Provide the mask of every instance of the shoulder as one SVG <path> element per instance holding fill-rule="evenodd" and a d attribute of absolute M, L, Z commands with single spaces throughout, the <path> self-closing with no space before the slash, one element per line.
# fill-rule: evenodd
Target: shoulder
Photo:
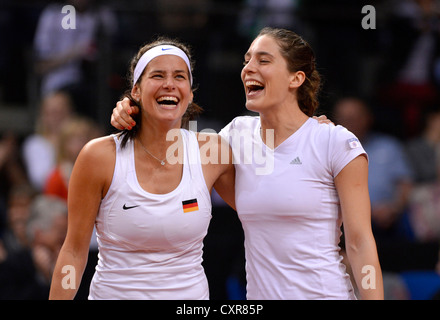
<path fill-rule="evenodd" d="M 214 132 L 206 131 L 202 131 L 200 132 L 196 132 L 196 137 L 199 143 L 207 141 L 212 139 L 218 141 L 216 140 L 220 141 L 220 135 Z"/>
<path fill-rule="evenodd" d="M 313 119 L 309 129 L 312 133 L 309 140 L 312 145 L 312 149 L 319 153 L 323 160 L 324 158 L 335 178 L 341 170 L 350 162 L 361 154 L 367 155 L 359 139 L 351 132 L 343 126 L 330 124 L 320 124 L 315 120 Z"/>
<path fill-rule="evenodd" d="M 311 122 L 311 128 L 317 132 L 329 135 L 330 136 L 334 135 L 332 136 L 344 135 L 348 134 L 350 131 L 344 127 L 340 125 L 328 124 L 324 123 L 320 123 L 315 119 L 311 118 L 309 121 Z"/>
<path fill-rule="evenodd" d="M 71 181 L 75 181 L 76 189 L 81 188 L 85 191 L 94 186 L 100 190 L 101 194 L 106 194 L 101 192 L 103 189 L 108 190 L 108 186 L 110 186 L 114 171 L 116 162 L 116 145 L 113 136 L 104 136 L 106 137 L 97 138 L 90 141 L 85 145 L 79 154 L 75 162 L 74 168 L 72 172 L 72 176 Z M 86 183 L 87 188 L 83 187 Z"/>
<path fill-rule="evenodd" d="M 252 130 L 256 128 L 256 127 L 260 125 L 260 117 L 258 116 L 240 116 L 235 118 L 221 130 L 219 134 L 224 137 L 229 135 L 231 132 L 231 130 Z"/>
<path fill-rule="evenodd" d="M 216 157 L 217 155 L 220 159 L 222 152 L 226 152 L 230 149 L 229 143 L 226 138 L 214 132 L 209 132 L 204 131 L 196 133 L 197 139 L 201 153 L 202 158 L 205 156 Z"/>
<path fill-rule="evenodd" d="M 221 174 L 233 166 L 232 161 L 232 154 L 228 140 L 224 137 L 214 132 L 200 132 L 196 134 L 199 147 L 200 157 L 201 163 L 205 169 L 209 171 L 214 170 L 211 172 L 218 172 L 213 175 L 217 178 L 219 174 Z"/>
<path fill-rule="evenodd" d="M 78 164 L 84 164 L 89 167 L 94 169 L 102 167 L 108 165 L 114 165 L 115 161 L 116 149 L 116 145 L 113 136 L 106 136 L 90 140 L 83 148 L 79 154 L 77 160 Z"/>
<path fill-rule="evenodd" d="M 103 153 L 109 152 L 115 152 L 116 148 L 115 140 L 113 136 L 103 136 L 105 137 L 96 138 L 89 141 L 83 148 L 82 152 L 83 152 L 89 156 L 93 156 L 100 155 Z"/>
<path fill-rule="evenodd" d="M 360 143 L 356 136 L 346 128 L 340 125 L 320 123 L 315 119 L 311 119 L 310 129 L 318 143 L 327 143 L 332 146 L 343 145 L 350 147 L 350 143 L 353 147 L 354 146 Z"/>

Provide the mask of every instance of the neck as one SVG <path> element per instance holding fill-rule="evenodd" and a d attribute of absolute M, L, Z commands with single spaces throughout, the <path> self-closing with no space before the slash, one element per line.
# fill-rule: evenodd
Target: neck
<path fill-rule="evenodd" d="M 143 124 L 137 136 L 137 137 L 148 150 L 148 151 L 152 153 L 159 158 L 162 158 L 166 156 L 168 148 L 173 144 L 176 143 L 176 137 L 180 137 L 180 123 L 173 125 L 168 125 L 160 123 L 147 123 Z"/>
<path fill-rule="evenodd" d="M 259 112 L 262 132 L 262 138 L 265 143 L 266 136 L 265 132 L 269 129 L 274 129 L 274 148 L 281 144 L 285 140 L 300 128 L 309 118 L 308 116 L 301 111 L 296 100 L 294 104 L 284 105 L 269 108 L 263 112 Z"/>

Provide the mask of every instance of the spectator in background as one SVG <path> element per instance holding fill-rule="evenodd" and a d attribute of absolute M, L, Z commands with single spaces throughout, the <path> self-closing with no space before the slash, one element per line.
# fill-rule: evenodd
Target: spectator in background
<path fill-rule="evenodd" d="M 15 186 L 27 183 L 28 180 L 22 159 L 20 155 L 19 144 L 18 140 L 15 134 L 10 132 L 8 133 L 0 134 L 0 238 L 5 227 L 6 221 L 7 204 L 10 192 Z"/>
<path fill-rule="evenodd" d="M 40 93 L 42 97 L 59 90 L 66 90 L 72 95 L 79 112 L 89 115 L 92 109 L 87 108 L 87 98 L 91 91 L 95 82 L 90 80 L 94 73 L 93 68 L 96 64 L 98 55 L 98 44 L 100 33 L 111 34 L 115 31 L 116 21 L 110 10 L 96 6 L 94 0 L 71 0 L 64 4 L 49 4 L 43 11 L 39 19 L 34 39 L 35 63 L 35 68 L 41 79 Z M 67 18 L 67 14 L 71 14 L 70 24 L 74 23 L 74 28 L 66 28 L 66 22 L 63 27 L 63 19 Z M 65 4 L 72 5 L 76 11 L 63 13 L 62 9 Z"/>
<path fill-rule="evenodd" d="M 373 121 L 373 115 L 365 101 L 355 97 L 348 97 L 338 100 L 334 106 L 334 118 L 336 123 L 345 127 L 356 135 L 360 140 L 369 157 L 369 190 L 372 208 L 372 221 L 373 231 L 378 242 L 383 238 L 391 239 L 399 235 L 399 222 L 407 207 L 412 184 L 412 174 L 402 144 L 394 137 L 377 132 L 372 131 Z"/>
<path fill-rule="evenodd" d="M 440 239 L 440 108 L 436 107 L 426 111 L 424 119 L 423 130 L 421 135 L 408 142 L 407 150 L 411 165 L 415 174 L 415 185 L 410 200 L 410 223 L 416 240 L 423 242 L 431 241 L 438 242 Z"/>
<path fill-rule="evenodd" d="M 440 53 L 440 8 L 437 0 L 405 0 L 403 1 L 390 1 L 391 10 L 387 18 L 387 24 L 384 28 L 385 32 L 383 38 L 387 40 L 384 49 L 383 67 L 381 71 L 379 81 L 382 82 L 383 90 L 382 100 L 386 105 L 398 110 L 398 112 L 392 111 L 394 119 L 401 115 L 403 119 L 389 125 L 399 126 L 399 134 L 403 137 L 412 137 L 417 134 L 419 129 L 418 124 L 423 110 L 437 98 L 436 86 L 440 85 L 439 63 Z"/>
<path fill-rule="evenodd" d="M 51 171 L 45 184 L 44 191 L 45 194 L 57 196 L 67 201 L 68 182 L 76 159 L 79 153 L 86 143 L 92 139 L 98 137 L 100 134 L 94 122 L 87 118 L 81 117 L 77 117 L 70 120 L 62 127 L 58 141 L 57 154 L 57 166 Z"/>
<path fill-rule="evenodd" d="M 48 299 L 50 280 L 58 253 L 61 247 L 66 233 L 67 225 L 67 205 L 64 201 L 55 197 L 51 197 L 40 195 L 32 202 L 30 214 L 29 218 L 26 224 L 26 229 L 27 239 L 29 246 L 14 252 L 2 252 L 0 264 L 0 299 Z"/>
<path fill-rule="evenodd" d="M 69 94 L 62 92 L 57 92 L 49 95 L 43 99 L 40 109 L 36 125 L 35 133 L 26 138 L 23 143 L 23 159 L 26 170 L 31 183 L 37 191 L 42 191 L 46 182 L 47 177 L 56 164 L 56 157 L 58 142 L 62 128 L 68 119 L 72 117 L 74 108 Z"/>
<path fill-rule="evenodd" d="M 436 182 L 439 177 L 440 161 L 440 110 L 439 106 L 434 108 L 430 108 L 425 111 L 422 124 L 422 133 L 408 142 L 407 147 L 408 156 L 412 168 L 414 172 L 414 179 L 415 183 L 429 183 Z"/>
<path fill-rule="evenodd" d="M 22 184 L 13 187 L 9 193 L 7 211 L 7 227 L 1 237 L 0 242 L 6 252 L 18 252 L 29 245 L 26 233 L 26 225 L 30 215 L 30 210 L 31 204 L 36 194 L 34 189 L 28 184 Z"/>

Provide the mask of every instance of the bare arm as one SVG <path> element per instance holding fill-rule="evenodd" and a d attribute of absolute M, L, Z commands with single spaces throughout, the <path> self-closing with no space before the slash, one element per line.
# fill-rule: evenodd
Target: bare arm
<path fill-rule="evenodd" d="M 371 209 L 368 188 L 368 172 L 367 159 L 363 156 L 359 156 L 352 161 L 339 173 L 335 179 L 335 183 L 340 199 L 342 214 L 345 236 L 347 256 L 352 268 L 354 277 L 362 299 L 384 299 L 383 289 L 382 274 L 377 253 L 376 245 L 371 228 Z"/>
<path fill-rule="evenodd" d="M 232 160 L 232 152 L 228 142 L 219 135 L 214 133 L 201 132 L 197 134 L 199 143 L 201 160 L 202 160 L 204 177 L 210 192 L 213 186 L 217 192 L 225 202 L 235 210 L 235 169 Z"/>
<path fill-rule="evenodd" d="M 217 192 L 221 197 L 232 209 L 236 210 L 235 203 L 235 171 L 232 165 L 232 170 L 229 170 L 226 172 L 221 176 L 219 178 L 214 185 L 214 187 Z"/>
<path fill-rule="evenodd" d="M 114 167 L 114 159 L 108 156 L 112 149 L 114 154 L 114 142 L 109 140 L 109 137 L 93 140 L 85 146 L 77 158 L 71 177 L 69 184 L 68 199 L 68 228 L 65 241 L 60 251 L 52 278 L 49 299 L 73 299 L 77 292 L 87 261 L 90 240 L 94 224 L 101 200 L 108 188 L 111 180 Z"/>
<path fill-rule="evenodd" d="M 220 154 L 219 161 L 222 165 L 223 169 L 220 175 L 214 184 L 214 187 L 217 192 L 228 205 L 236 211 L 235 202 L 235 168 L 232 159 L 232 151 L 230 146 L 228 142 L 219 135 L 220 144 Z"/>
<path fill-rule="evenodd" d="M 223 172 L 221 174 L 215 182 L 214 185 L 215 190 L 228 205 L 236 211 L 235 202 L 235 168 L 232 162 L 232 151 L 228 143 L 222 139 L 222 153 L 227 152 L 224 150 L 228 150 L 227 155 L 227 161 L 229 162 L 223 164 L 224 168 Z"/>

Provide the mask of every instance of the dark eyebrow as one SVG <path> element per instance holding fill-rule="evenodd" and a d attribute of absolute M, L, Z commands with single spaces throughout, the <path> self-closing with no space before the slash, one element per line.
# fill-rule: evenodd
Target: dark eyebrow
<path fill-rule="evenodd" d="M 273 58 L 274 57 L 271 53 L 264 51 L 259 51 L 254 54 L 256 56 L 269 56 Z M 244 57 L 245 57 L 245 58 L 250 56 L 252 55 L 249 51 L 247 52 L 246 53 Z"/>

